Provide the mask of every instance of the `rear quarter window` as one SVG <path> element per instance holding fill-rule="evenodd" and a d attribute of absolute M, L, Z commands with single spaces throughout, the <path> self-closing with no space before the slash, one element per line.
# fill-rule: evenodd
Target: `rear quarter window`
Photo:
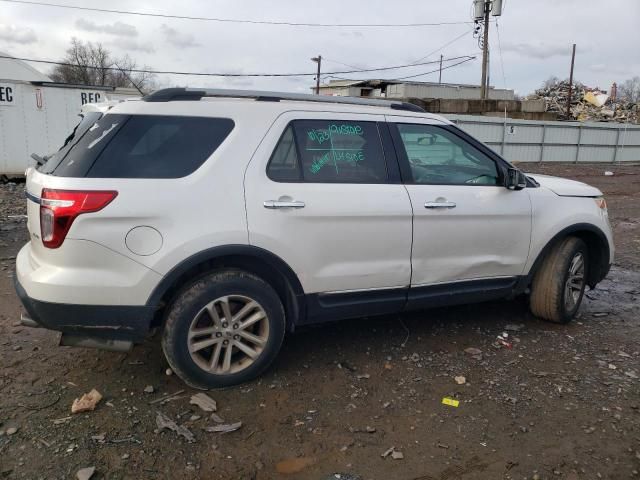
<path fill-rule="evenodd" d="M 67 154 L 54 171 L 54 175 L 61 176 L 101 178 L 179 178 L 189 175 L 202 165 L 205 161 L 222 143 L 235 126 L 231 119 L 219 118 L 172 116 L 107 114 L 94 124 L 81 139 Z"/>

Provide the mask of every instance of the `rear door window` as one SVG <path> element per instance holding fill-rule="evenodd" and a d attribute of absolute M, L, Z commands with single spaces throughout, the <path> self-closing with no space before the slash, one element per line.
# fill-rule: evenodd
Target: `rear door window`
<path fill-rule="evenodd" d="M 291 181 L 302 181 L 310 183 L 384 183 L 387 179 L 387 172 L 384 154 L 377 124 L 369 121 L 296 120 L 288 126 L 275 149 L 267 169 L 268 176 L 273 180 L 282 182 Z"/>
<path fill-rule="evenodd" d="M 232 119 L 198 117 L 107 114 L 93 125 L 78 143 L 71 148 L 54 172 L 58 176 L 104 178 L 180 178 L 194 172 L 222 143 L 234 127 Z"/>

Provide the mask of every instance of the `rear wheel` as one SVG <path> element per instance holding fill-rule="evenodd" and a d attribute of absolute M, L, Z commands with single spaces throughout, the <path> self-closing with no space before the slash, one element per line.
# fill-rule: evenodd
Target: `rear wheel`
<path fill-rule="evenodd" d="M 190 386 L 203 389 L 227 387 L 248 381 L 260 375 L 274 360 L 283 341 L 285 330 L 285 317 L 283 308 L 277 293 L 262 279 L 246 272 L 230 270 L 210 274 L 200 279 L 185 289 L 170 306 L 162 339 L 163 350 L 172 369 Z"/>
<path fill-rule="evenodd" d="M 544 260 L 541 267 L 534 277 L 530 302 L 530 308 L 533 314 L 540 318 L 559 323 L 568 323 L 576 314 L 581 304 L 586 284 L 586 278 L 588 262 L 588 251 L 586 245 L 581 239 L 574 237 L 567 237 L 558 243 Z"/>

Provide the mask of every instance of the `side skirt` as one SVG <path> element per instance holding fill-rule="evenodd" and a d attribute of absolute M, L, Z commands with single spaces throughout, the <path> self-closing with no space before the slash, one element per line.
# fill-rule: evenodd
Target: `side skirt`
<path fill-rule="evenodd" d="M 523 292 L 523 277 L 503 277 L 499 278 L 474 280 L 431 285 L 337 293 L 305 294 L 306 314 L 305 319 L 296 325 L 314 324 L 351 318 L 393 314 L 407 311 L 474 303 L 501 299 L 510 297 Z"/>

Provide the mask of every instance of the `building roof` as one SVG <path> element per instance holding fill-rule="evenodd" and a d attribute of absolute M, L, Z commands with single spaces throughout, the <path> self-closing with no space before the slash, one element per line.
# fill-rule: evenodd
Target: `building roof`
<path fill-rule="evenodd" d="M 470 84 L 448 83 L 429 82 L 397 80 L 371 79 L 366 80 L 331 80 L 327 83 L 321 84 L 319 88 L 325 88 L 344 87 L 362 85 L 377 87 L 384 85 L 394 85 L 398 84 L 430 86 L 436 86 L 454 88 L 480 88 L 479 85 Z M 491 86 L 488 88 L 493 89 L 496 87 Z"/>
<path fill-rule="evenodd" d="M 353 86 L 369 82 L 366 80 L 330 80 L 329 83 L 321 84 L 319 88 L 323 88 L 344 87 Z M 311 87 L 314 88 L 316 87 Z"/>
<path fill-rule="evenodd" d="M 0 79 L 4 80 L 27 81 L 51 81 L 51 79 L 43 73 L 32 67 L 23 61 L 12 58 L 1 58 L 4 57 L 10 57 L 9 53 L 0 52 Z"/>

